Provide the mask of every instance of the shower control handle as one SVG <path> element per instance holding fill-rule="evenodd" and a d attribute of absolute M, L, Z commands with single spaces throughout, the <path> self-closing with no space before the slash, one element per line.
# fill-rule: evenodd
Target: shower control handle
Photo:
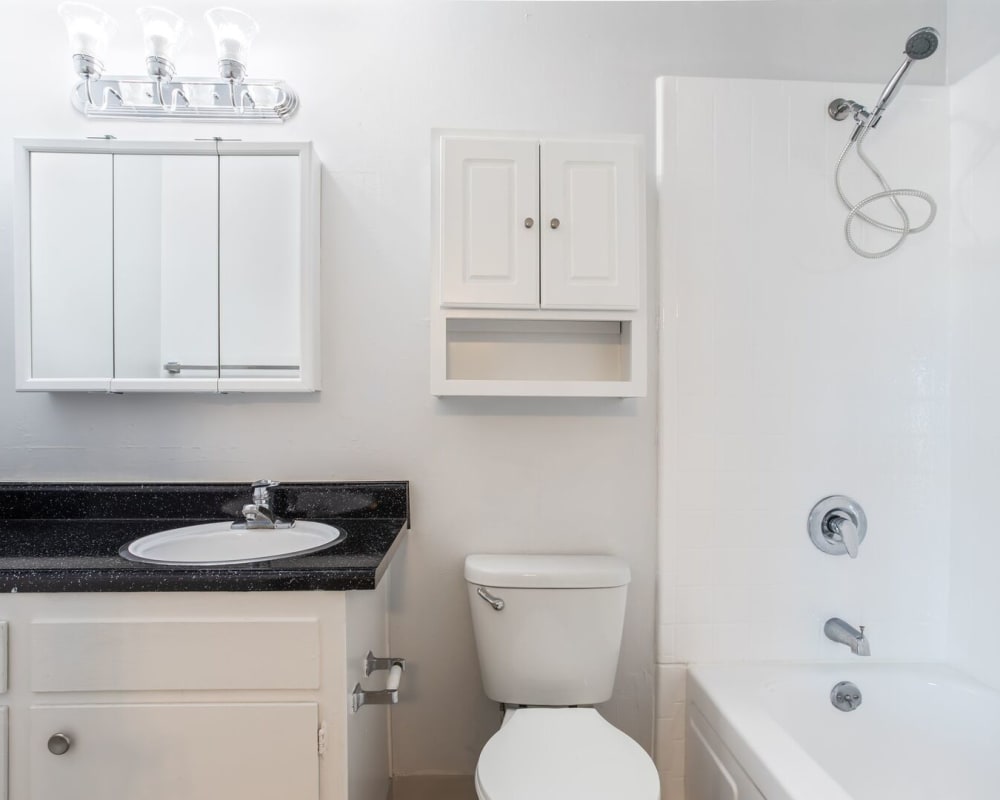
<path fill-rule="evenodd" d="M 867 521 L 865 513 L 860 504 L 848 497 L 834 495 L 821 500 L 812 508 L 807 521 L 807 528 L 809 536 L 815 546 L 825 553 L 833 555 L 848 555 L 852 559 L 857 558 L 860 545 L 867 534 Z"/>

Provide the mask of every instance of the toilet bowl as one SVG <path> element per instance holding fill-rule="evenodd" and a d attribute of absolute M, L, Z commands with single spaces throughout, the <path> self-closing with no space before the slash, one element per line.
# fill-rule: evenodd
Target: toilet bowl
<path fill-rule="evenodd" d="M 593 706 L 611 698 L 618 659 L 630 572 L 626 563 L 611 556 L 583 555 L 471 555 L 466 558 L 465 571 L 484 689 L 489 697 L 505 705 L 502 728 L 486 743 L 476 766 L 476 789 L 479 800 L 659 800 L 659 777 L 651 758 L 636 742 L 602 718 Z"/>
<path fill-rule="evenodd" d="M 487 743 L 480 755 L 475 777 L 477 795 L 482 800 L 656 800 L 660 797 L 657 772 L 650 757 L 636 742 L 602 718 L 594 708 L 514 708 L 507 711 L 501 728 Z"/>

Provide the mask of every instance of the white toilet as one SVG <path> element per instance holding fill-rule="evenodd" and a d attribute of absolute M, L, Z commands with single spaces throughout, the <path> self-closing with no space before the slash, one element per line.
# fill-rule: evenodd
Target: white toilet
<path fill-rule="evenodd" d="M 479 800 L 659 800 L 659 778 L 651 758 L 636 742 L 604 720 L 592 706 L 611 698 L 619 654 L 630 573 L 627 563 L 610 556 L 570 555 L 469 555 L 465 563 L 474 630 L 486 696 L 505 704 L 502 728 L 486 743 L 477 763 L 476 787 Z"/>

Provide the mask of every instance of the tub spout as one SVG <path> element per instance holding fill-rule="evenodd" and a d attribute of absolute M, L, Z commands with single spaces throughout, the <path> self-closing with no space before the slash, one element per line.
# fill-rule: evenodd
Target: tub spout
<path fill-rule="evenodd" d="M 827 620 L 824 626 L 824 634 L 832 641 L 849 646 L 852 653 L 862 656 L 870 656 L 870 647 L 869 642 L 864 633 L 864 626 L 860 626 L 860 631 L 839 618 L 834 617 Z"/>

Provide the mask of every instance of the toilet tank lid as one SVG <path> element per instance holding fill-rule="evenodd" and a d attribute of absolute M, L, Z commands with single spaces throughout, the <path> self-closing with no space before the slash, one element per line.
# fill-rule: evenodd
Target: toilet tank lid
<path fill-rule="evenodd" d="M 616 557 L 604 555 L 497 555 L 478 554 L 467 556 L 465 562 L 465 579 L 469 582 L 486 586 L 514 588 L 603 588 L 627 585 L 630 581 L 630 570 L 627 563 Z"/>

